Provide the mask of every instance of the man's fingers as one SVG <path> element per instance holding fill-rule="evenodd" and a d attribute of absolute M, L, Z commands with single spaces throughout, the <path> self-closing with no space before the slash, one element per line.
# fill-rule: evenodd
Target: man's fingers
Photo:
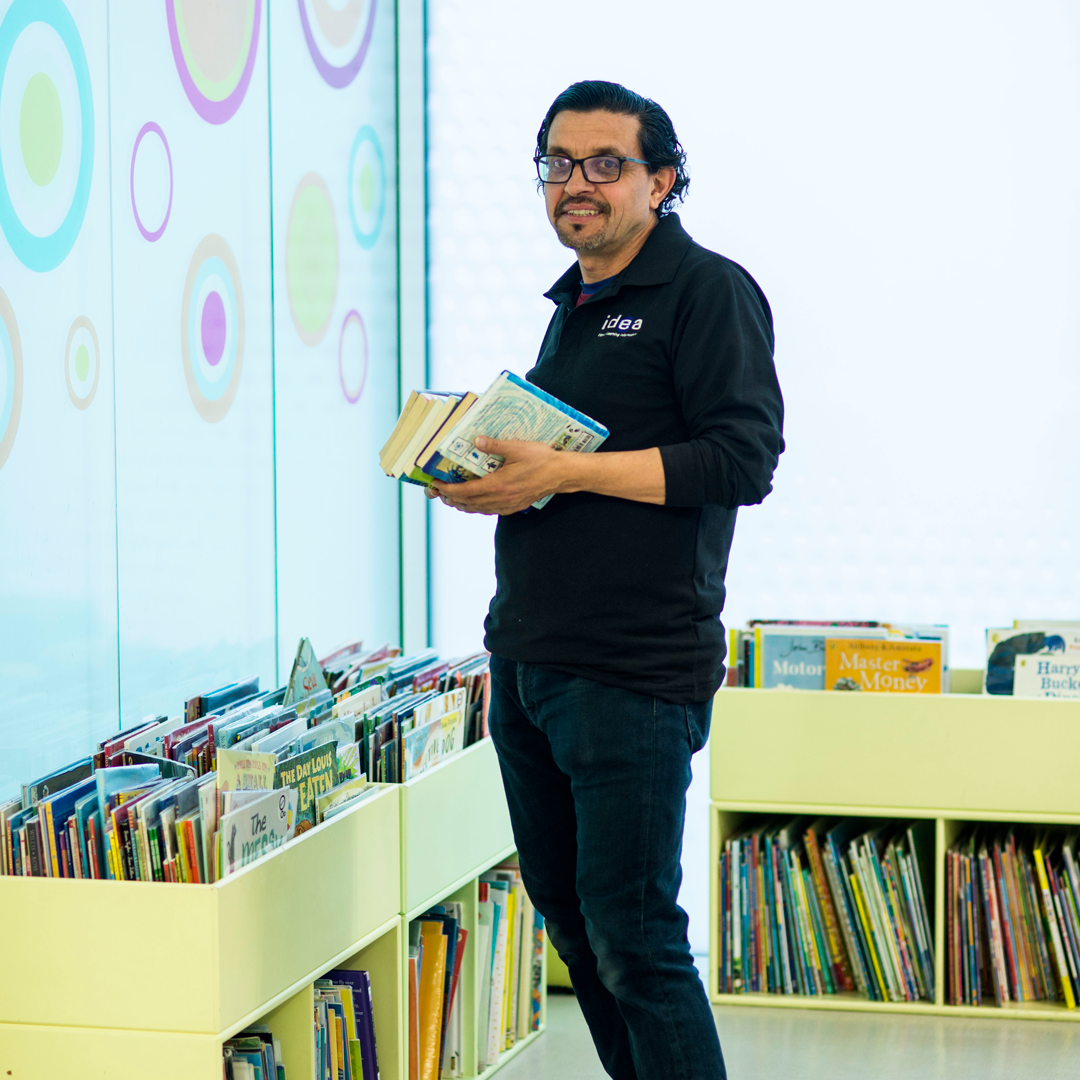
<path fill-rule="evenodd" d="M 513 440 L 501 440 L 488 437 L 478 436 L 475 441 L 477 448 L 486 453 L 499 455 L 505 458 L 510 452 L 511 454 L 518 443 Z"/>

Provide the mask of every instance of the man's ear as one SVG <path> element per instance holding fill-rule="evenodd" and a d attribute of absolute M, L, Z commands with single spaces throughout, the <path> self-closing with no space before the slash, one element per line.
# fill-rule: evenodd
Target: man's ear
<path fill-rule="evenodd" d="M 667 196 L 675 184 L 676 174 L 674 167 L 662 167 L 651 177 L 650 208 L 656 210 Z"/>

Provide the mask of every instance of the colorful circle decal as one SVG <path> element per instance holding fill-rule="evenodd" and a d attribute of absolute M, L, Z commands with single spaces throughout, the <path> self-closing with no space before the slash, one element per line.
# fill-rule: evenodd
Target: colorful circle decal
<path fill-rule="evenodd" d="M 366 125 L 359 130 L 354 140 L 350 155 L 348 182 L 348 202 L 353 232 L 359 244 L 367 250 L 373 247 L 379 235 L 385 210 L 387 188 L 385 162 L 380 142 L 372 126 Z"/>
<path fill-rule="evenodd" d="M 336 219 L 329 190 L 324 180 L 315 173 L 309 173 L 301 179 L 294 194 L 286 230 L 286 289 L 293 321 L 301 340 L 307 345 L 316 345 L 322 340 L 329 326 L 336 298 L 339 253 Z"/>
<path fill-rule="evenodd" d="M 343 322 L 339 339 L 338 355 L 339 377 L 344 396 L 350 404 L 355 404 L 361 397 L 366 381 L 368 362 L 368 344 L 365 326 L 359 313 L 355 310 L 349 310 Z"/>
<path fill-rule="evenodd" d="M 235 397 L 241 373 L 244 342 L 244 304 L 239 272 L 231 249 L 221 236 L 211 233 L 200 242 L 191 260 L 185 283 L 181 314 L 181 348 L 186 382 L 193 403 L 200 416 L 209 423 L 216 423 L 226 415 Z"/>
<path fill-rule="evenodd" d="M 212 124 L 223 124 L 235 114 L 245 95 L 253 72 L 259 39 L 262 0 L 235 0 L 229 4 L 217 0 L 166 0 L 166 15 L 175 64 L 186 95 L 200 117 Z"/>
<path fill-rule="evenodd" d="M 18 329 L 14 314 L 7 296 L 0 289 L 0 469 L 4 465 L 9 455 L 16 436 L 21 408 L 23 375 L 21 345 Z"/>
<path fill-rule="evenodd" d="M 169 146 L 161 126 L 149 121 L 140 130 L 136 138 L 132 153 L 130 172 L 130 187 L 132 210 L 137 227 L 146 241 L 155 242 L 162 236 L 170 216 L 173 194 L 173 171 Z M 143 213 L 138 210 L 141 202 Z"/>
<path fill-rule="evenodd" d="M 333 88 L 342 88 L 350 84 L 359 72 L 369 48 L 373 32 L 376 10 L 376 0 L 348 0 L 334 4 L 329 0 L 298 0 L 301 23 L 310 54 L 320 75 Z"/>
<path fill-rule="evenodd" d="M 94 113 L 89 71 L 82 42 L 72 16 L 61 0 L 14 0 L 0 24 L 0 225 L 16 257 L 32 271 L 51 271 L 66 258 L 80 231 L 89 198 L 94 154 Z"/>
<path fill-rule="evenodd" d="M 90 320 L 85 317 L 79 317 L 74 321 L 68 335 L 65 351 L 65 376 L 69 395 L 76 408 L 83 410 L 89 406 L 96 394 L 100 371 L 100 353 L 96 332 Z"/>

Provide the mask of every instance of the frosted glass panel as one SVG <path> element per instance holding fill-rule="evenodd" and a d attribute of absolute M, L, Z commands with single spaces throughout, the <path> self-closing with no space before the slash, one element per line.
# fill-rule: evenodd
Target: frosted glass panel
<path fill-rule="evenodd" d="M 174 711 L 194 693 L 252 674 L 269 686 L 284 676 L 300 633 L 325 650 L 357 632 L 372 641 L 399 638 L 398 491 L 378 470 L 377 453 L 398 414 L 396 10 L 393 0 L 279 0 L 0 0 L 0 796 L 91 749 L 105 734 L 150 712 Z"/>
<path fill-rule="evenodd" d="M 138 0 L 112 0 L 113 196 L 117 390 L 117 501 L 122 708 L 125 721 L 170 706 L 207 687 L 248 674 L 275 680 L 273 447 L 266 16 L 261 0 L 224 6 L 184 3 L 157 5 Z"/>
<path fill-rule="evenodd" d="M 113 376 L 110 272 L 107 37 L 104 0 L 69 4 L 21 0 L 0 5 L 0 379 L 0 797 L 57 762 L 84 753 L 115 724 L 117 704 L 116 587 L 113 445 Z"/>
<path fill-rule="evenodd" d="M 397 488 L 379 470 L 378 452 L 393 426 L 397 405 L 397 298 L 394 8 L 389 4 L 366 0 L 336 11 L 320 3 L 281 4 L 272 11 L 271 87 L 272 105 L 280 664 L 290 665 L 299 635 L 310 635 L 321 654 L 355 634 L 372 643 L 399 638 Z"/>

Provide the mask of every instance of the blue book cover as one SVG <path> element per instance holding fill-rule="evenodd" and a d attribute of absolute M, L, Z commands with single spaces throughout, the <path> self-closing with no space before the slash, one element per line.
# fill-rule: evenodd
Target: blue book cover
<path fill-rule="evenodd" d="M 800 634 L 764 633 L 760 636 L 762 687 L 815 690 L 825 690 L 825 636 Z"/>

